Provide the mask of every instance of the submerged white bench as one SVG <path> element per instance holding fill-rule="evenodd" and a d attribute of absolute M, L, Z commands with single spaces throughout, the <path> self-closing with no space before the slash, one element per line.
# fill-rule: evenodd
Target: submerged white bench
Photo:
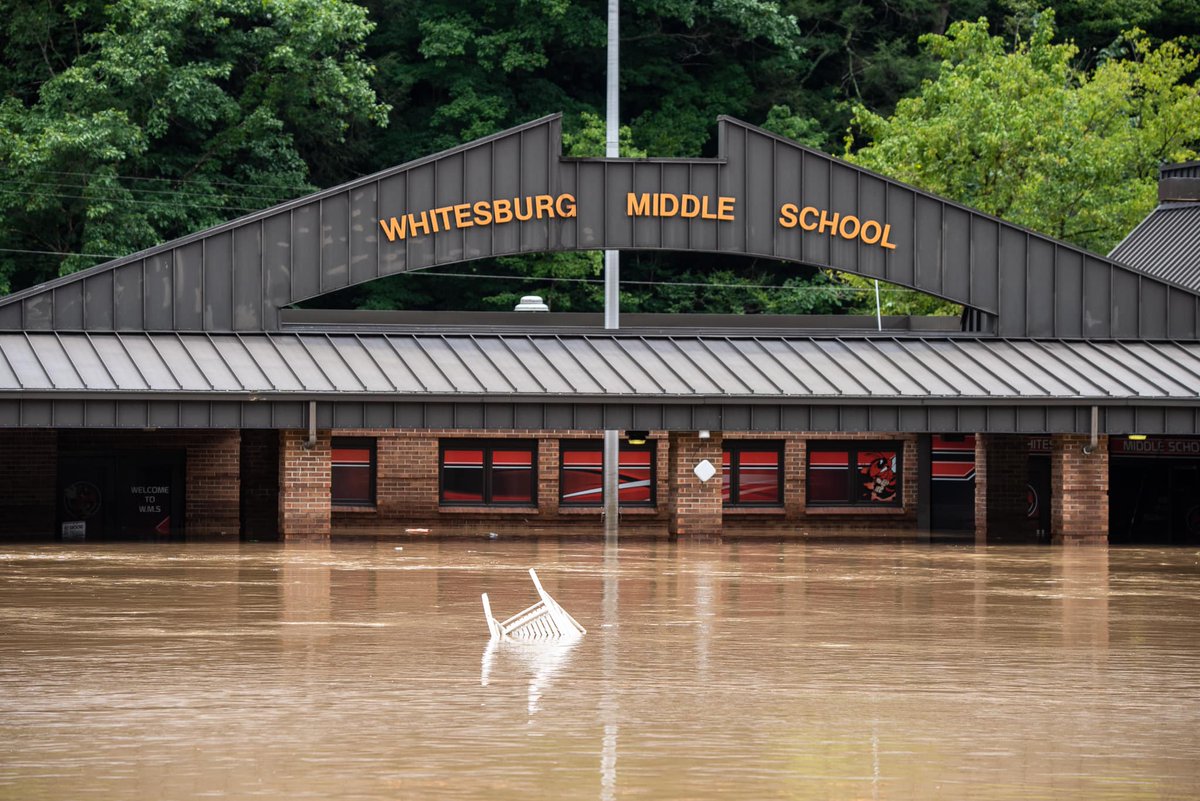
<path fill-rule="evenodd" d="M 536 642 L 540 641 L 577 639 L 586 633 L 585 629 L 544 590 L 534 569 L 530 568 L 529 573 L 540 598 L 537 603 L 501 622 L 493 617 L 487 592 L 482 594 L 482 603 L 492 640 Z"/>

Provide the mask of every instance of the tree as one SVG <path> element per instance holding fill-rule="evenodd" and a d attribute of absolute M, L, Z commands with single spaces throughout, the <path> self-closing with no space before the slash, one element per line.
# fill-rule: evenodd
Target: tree
<path fill-rule="evenodd" d="M 916 96 L 899 101 L 894 114 L 886 118 L 858 105 L 853 120 L 861 139 L 847 138 L 847 157 L 864 166 L 1011 221 L 1095 251 L 1107 252 L 1153 208 L 1158 164 L 1192 158 L 1200 141 L 1200 92 L 1192 77 L 1200 63 L 1198 55 L 1176 40 L 1156 46 L 1140 31 L 1129 31 L 1110 55 L 1092 71 L 1076 66 L 1074 44 L 1054 44 L 1054 13 L 1046 11 L 1036 17 L 1029 36 L 1009 51 L 1000 37 L 990 35 L 986 20 L 954 23 L 945 35 L 922 36 L 922 42 L 941 62 L 937 77 L 924 83 Z"/>
<path fill-rule="evenodd" d="M 119 0 L 68 4 L 22 3 L 0 21 L 6 67 L 0 73 L 0 274 L 0 290 L 8 291 L 98 262 L 94 256 L 52 257 L 12 251 L 122 255 L 312 190 L 312 184 L 344 172 L 336 153 L 351 121 L 386 124 L 387 107 L 376 102 L 361 49 L 372 27 L 363 9 L 342 0 Z"/>

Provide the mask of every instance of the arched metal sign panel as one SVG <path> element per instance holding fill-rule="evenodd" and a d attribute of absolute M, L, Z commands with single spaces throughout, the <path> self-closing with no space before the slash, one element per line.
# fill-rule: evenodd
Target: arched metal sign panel
<path fill-rule="evenodd" d="M 280 307 L 387 275 L 484 257 L 564 250 L 661 249 L 752 255 L 831 268 L 881 280 L 951 300 L 981 312 L 990 329 L 1001 336 L 1196 339 L 1200 333 L 1200 294 L 923 192 L 727 117 L 720 118 L 718 159 L 562 159 L 558 114 L 50 282 L 0 299 L 0 330 L 278 331 Z"/>

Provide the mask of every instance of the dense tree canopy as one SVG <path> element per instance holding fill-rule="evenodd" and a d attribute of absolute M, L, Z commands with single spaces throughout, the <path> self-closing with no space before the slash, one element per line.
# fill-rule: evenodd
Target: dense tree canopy
<path fill-rule="evenodd" d="M 323 168 L 331 145 L 342 140 L 352 120 L 386 121 L 387 108 L 376 102 L 362 48 L 371 26 L 364 9 L 347 2 L 324 0 L 121 0 L 64 4 L 20 3 L 0 20 L 4 67 L 0 78 L 0 249 L 0 291 L 18 287 L 96 263 L 93 257 L 54 258 L 22 251 L 122 255 L 305 192 L 313 183 L 340 178 L 336 169 Z"/>
<path fill-rule="evenodd" d="M 0 290 L 20 288 L 295 196 L 476 138 L 548 113 L 562 111 L 568 153 L 598 156 L 602 150 L 606 1 L 583 0 L 316 0 L 10 0 L 0 20 Z M 1193 124 L 1200 0 L 1059 0 L 1059 43 L 1038 0 L 898 0 L 884 4 L 802 0 L 625 0 L 622 4 L 622 152 L 660 156 L 712 155 L 717 114 L 730 113 L 824 150 L 838 150 L 852 125 L 851 156 L 875 168 L 1053 234 L 1102 249 L 1147 211 L 1156 159 L 1186 155 L 1193 144 L 1170 129 Z M 631 253 L 624 261 L 624 309 L 815 313 L 873 307 L 873 297 L 809 268 L 745 259 Z M 600 309 L 600 262 L 597 254 L 556 254 L 473 264 L 445 270 L 506 278 L 397 277 L 347 291 L 327 303 L 372 307 L 505 308 L 527 290 L 547 293 L 556 309 Z"/>

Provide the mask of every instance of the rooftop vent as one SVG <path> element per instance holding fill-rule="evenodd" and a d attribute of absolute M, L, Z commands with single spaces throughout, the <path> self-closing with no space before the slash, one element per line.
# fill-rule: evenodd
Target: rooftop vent
<path fill-rule="evenodd" d="M 1161 165 L 1160 170 L 1159 189 L 1158 194 L 1159 202 L 1200 202 L 1200 160 L 1179 164 Z"/>
<path fill-rule="evenodd" d="M 528 312 L 549 312 L 549 307 L 540 296 L 535 295 L 523 296 L 513 311 Z"/>

